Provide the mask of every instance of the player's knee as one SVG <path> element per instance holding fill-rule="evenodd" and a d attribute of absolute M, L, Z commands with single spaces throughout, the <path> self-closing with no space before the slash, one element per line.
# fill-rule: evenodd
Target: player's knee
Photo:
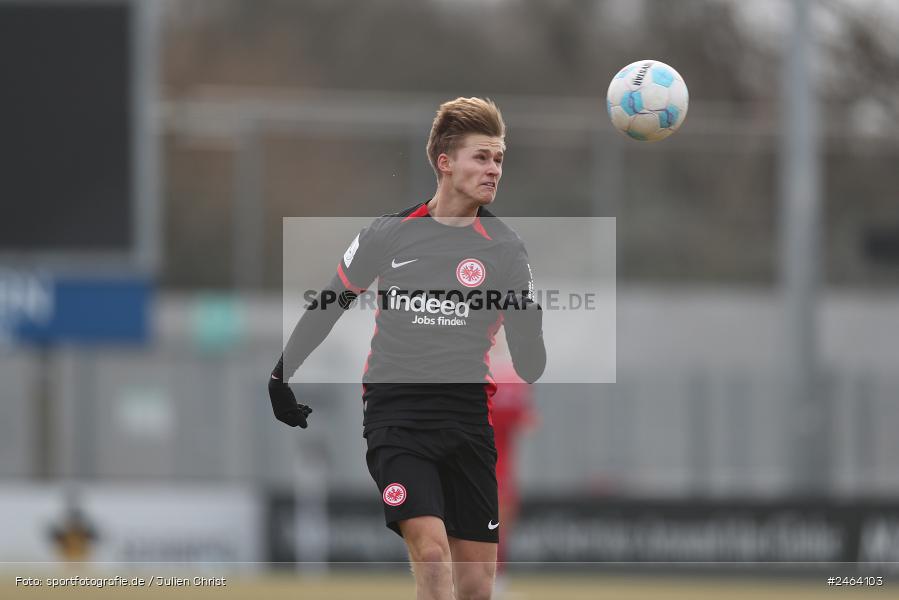
<path fill-rule="evenodd" d="M 428 541 L 416 545 L 410 548 L 410 556 L 413 562 L 418 563 L 447 563 L 450 559 L 450 552 L 448 546 L 445 547 L 437 542 Z"/>
<path fill-rule="evenodd" d="M 457 573 L 455 591 L 458 600 L 489 600 L 492 595 L 495 576 L 495 564 L 491 562 L 486 562 L 482 563 L 468 563 L 466 569 L 460 573 Z"/>

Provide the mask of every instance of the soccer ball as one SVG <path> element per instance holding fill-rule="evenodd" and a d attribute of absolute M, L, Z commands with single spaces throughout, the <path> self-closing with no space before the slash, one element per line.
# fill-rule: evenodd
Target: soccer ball
<path fill-rule="evenodd" d="M 619 71 L 611 81 L 607 94 L 607 109 L 614 127 L 634 139 L 642 141 L 660 141 L 673 133 L 683 124 L 688 108 L 688 90 L 683 78 L 671 67 L 659 61 L 648 59 L 632 63 Z"/>

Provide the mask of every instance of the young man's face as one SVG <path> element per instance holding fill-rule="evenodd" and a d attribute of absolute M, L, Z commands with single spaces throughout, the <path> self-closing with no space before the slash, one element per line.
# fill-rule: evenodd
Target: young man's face
<path fill-rule="evenodd" d="M 447 161 L 448 173 L 444 173 L 444 178 L 449 177 L 451 186 L 455 191 L 471 198 L 479 205 L 488 205 L 494 200 L 502 173 L 502 163 L 505 146 L 502 138 L 478 134 L 468 134 Z"/>

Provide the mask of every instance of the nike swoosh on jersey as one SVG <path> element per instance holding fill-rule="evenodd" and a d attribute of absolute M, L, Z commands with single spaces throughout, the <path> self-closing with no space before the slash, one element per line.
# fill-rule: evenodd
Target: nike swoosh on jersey
<path fill-rule="evenodd" d="M 499 525 L 499 521 L 495 524 L 494 524 L 491 519 L 488 523 L 488 529 L 492 530 L 496 529 Z"/>
<path fill-rule="evenodd" d="M 393 259 L 391 265 L 394 268 L 398 268 L 416 261 L 419 259 L 412 259 L 407 261 L 401 262 L 397 262 L 396 259 Z"/>

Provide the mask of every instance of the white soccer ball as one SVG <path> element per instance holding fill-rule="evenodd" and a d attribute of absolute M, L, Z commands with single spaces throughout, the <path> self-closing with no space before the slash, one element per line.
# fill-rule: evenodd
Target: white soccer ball
<path fill-rule="evenodd" d="M 607 110 L 614 127 L 634 139 L 641 141 L 659 141 L 671 135 L 681 126 L 686 116 L 688 107 L 688 89 L 682 77 L 671 66 L 656 60 L 648 59 L 632 63 L 619 71 L 611 81 L 607 94 Z"/>

